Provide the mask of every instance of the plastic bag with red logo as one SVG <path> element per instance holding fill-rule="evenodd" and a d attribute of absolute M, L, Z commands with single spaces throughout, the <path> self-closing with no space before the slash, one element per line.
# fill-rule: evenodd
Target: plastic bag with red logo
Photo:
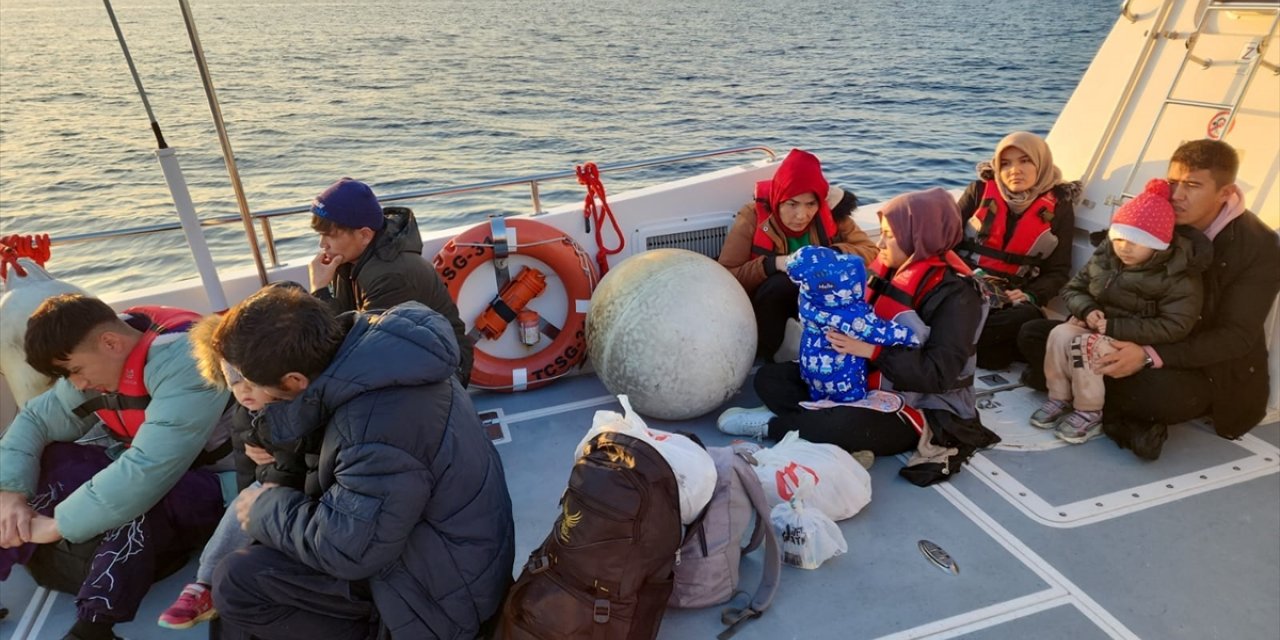
<path fill-rule="evenodd" d="M 811 497 L 816 489 L 812 475 L 802 474 L 797 476 L 798 484 L 792 484 L 790 476 L 784 479 L 793 497 L 788 501 L 777 505 L 771 510 L 771 522 L 779 537 L 783 563 L 805 569 L 816 569 L 829 558 L 846 553 L 848 549 L 847 542 L 837 524 L 822 511 L 809 505 L 807 497 Z"/>
<path fill-rule="evenodd" d="M 808 475 L 813 481 L 813 490 L 805 502 L 809 507 L 818 509 L 835 521 L 846 519 L 856 514 L 870 502 L 872 493 L 870 474 L 846 451 L 835 445 L 809 442 L 801 438 L 797 432 L 791 431 L 772 447 L 753 453 L 755 470 L 764 487 L 765 494 L 772 506 L 789 501 L 793 496 L 794 487 L 800 486 L 801 478 Z"/>
<path fill-rule="evenodd" d="M 582 457 L 588 442 L 599 433 L 606 432 L 622 433 L 642 440 L 654 447 L 669 465 L 678 480 L 682 523 L 687 525 L 693 522 L 710 501 L 717 481 L 717 473 L 714 462 L 703 446 L 684 435 L 648 428 L 641 417 L 631 408 L 627 395 L 619 395 L 618 399 L 624 410 L 624 415 L 611 411 L 596 411 L 592 426 L 577 447 L 575 457 Z"/>

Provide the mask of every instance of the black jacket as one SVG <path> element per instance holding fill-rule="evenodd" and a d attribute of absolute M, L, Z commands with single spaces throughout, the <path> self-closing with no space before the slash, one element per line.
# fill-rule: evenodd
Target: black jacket
<path fill-rule="evenodd" d="M 511 577 L 514 555 L 512 507 L 500 458 L 487 438 L 467 392 L 452 378 L 458 362 L 457 344 L 443 315 L 411 301 L 379 315 L 353 314 L 353 324 L 329 366 L 289 403 L 273 403 L 264 408 L 274 441 L 291 442 L 320 433 L 319 463 L 310 475 L 307 493 L 278 488 L 263 492 L 252 507 L 248 532 L 257 540 L 314 569 L 341 580 L 366 580 L 381 621 L 394 639 L 474 638 L 482 621 L 495 614 Z"/>
<path fill-rule="evenodd" d="M 1116 254 L 1109 239 L 1103 239 L 1086 265 L 1062 290 L 1061 297 L 1072 315 L 1084 321 L 1093 310 L 1101 310 L 1107 319 L 1106 335 L 1116 339 L 1147 345 L 1172 343 L 1186 338 L 1200 317 L 1203 300 L 1203 273 L 1212 261 L 1212 247 L 1207 237 L 1192 227 L 1179 227 L 1168 249 L 1157 253 L 1143 265 L 1125 267 Z"/>
<path fill-rule="evenodd" d="M 422 255 L 423 245 L 413 212 L 405 207 L 384 207 L 385 224 L 357 261 L 339 266 L 330 289 L 320 289 L 313 294 L 329 303 L 335 314 L 351 311 L 370 311 L 385 310 L 407 301 L 416 301 L 436 310 L 448 320 L 461 350 L 458 376 L 465 386 L 469 381 L 473 360 L 473 345 L 455 302 L 434 268 Z"/>
<path fill-rule="evenodd" d="M 1264 322 L 1280 288 L 1280 236 L 1251 212 L 1247 211 L 1226 226 L 1212 241 L 1214 260 L 1205 275 L 1205 296 L 1201 319 L 1186 340 L 1154 347 L 1166 368 L 1203 369 L 1212 387 L 1212 416 L 1217 433 L 1225 437 L 1238 437 L 1257 425 L 1265 414 L 1270 385 Z"/>
<path fill-rule="evenodd" d="M 238 489 L 243 490 L 256 480 L 262 483 L 272 483 L 300 490 L 304 489 L 308 472 L 314 468 L 318 458 L 315 454 L 320 446 L 314 437 L 280 446 L 272 442 L 269 427 L 263 414 L 252 412 L 237 403 L 232 419 L 231 441 L 236 454 L 234 458 Z M 243 453 L 245 443 L 267 450 L 275 459 L 274 463 L 259 465 Z"/>
<path fill-rule="evenodd" d="M 954 403 L 921 403 L 930 407 L 922 409 L 934 431 L 934 442 L 944 446 L 961 448 L 963 456 L 957 458 L 956 466 L 975 450 L 997 443 L 1001 439 L 983 426 L 973 401 L 971 377 L 965 378 L 965 371 L 976 353 L 976 337 L 984 318 L 982 297 L 973 282 L 948 270 L 941 281 L 920 301 L 917 312 L 921 320 L 930 327 L 928 339 L 919 347 L 883 347 L 873 361 L 874 366 L 891 382 L 895 391 L 924 394 L 966 397 L 966 406 L 954 411 L 931 407 Z M 964 394 L 956 394 L 956 389 L 968 389 Z"/>

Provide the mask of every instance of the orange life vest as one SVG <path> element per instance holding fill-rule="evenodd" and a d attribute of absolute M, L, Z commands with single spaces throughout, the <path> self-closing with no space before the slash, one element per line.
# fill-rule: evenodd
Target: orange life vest
<path fill-rule="evenodd" d="M 773 213 L 770 209 L 770 196 L 773 180 L 758 181 L 755 188 L 756 225 L 752 243 L 752 254 L 757 255 L 779 255 L 786 250 L 779 251 L 771 237 L 765 231 L 766 225 Z M 830 246 L 837 234 L 838 228 L 828 208 L 820 205 L 819 210 L 810 226 L 817 234 L 820 246 Z M 786 235 L 782 229 L 778 227 L 777 232 L 781 235 Z M 781 221 L 775 221 L 774 225 L 780 225 Z M 825 193 L 819 196 L 825 198 Z"/>
<path fill-rule="evenodd" d="M 140 306 L 125 310 L 125 314 L 143 318 L 149 323 L 141 337 L 126 358 L 119 380 L 117 392 L 102 394 L 87 401 L 75 409 L 75 414 L 84 418 L 93 412 L 104 424 L 112 436 L 126 443 L 131 442 L 145 418 L 145 410 L 151 399 L 145 386 L 144 371 L 150 347 L 160 335 L 186 331 L 203 316 L 192 311 L 162 306 Z"/>
<path fill-rule="evenodd" d="M 1008 207 L 994 179 L 986 181 L 980 202 L 970 221 L 963 240 L 957 249 L 969 262 L 991 274 L 1005 278 L 1029 279 L 1057 245 L 1058 239 L 1051 243 L 1046 241 L 1052 236 L 1051 224 L 1058 201 L 1051 190 L 1036 198 L 1018 219 L 1009 241 L 1004 243 L 1008 232 L 1006 225 L 1010 218 Z"/>
<path fill-rule="evenodd" d="M 911 327 L 923 341 L 927 339 L 929 328 L 918 315 L 918 307 L 927 294 L 942 281 L 948 268 L 966 276 L 973 275 L 971 270 L 953 251 L 946 254 L 912 262 L 894 273 L 891 278 L 885 279 L 889 269 L 878 257 L 867 267 L 868 277 L 865 299 L 872 307 L 877 316 Z M 868 389 L 884 388 L 879 370 L 870 370 L 868 377 Z"/>

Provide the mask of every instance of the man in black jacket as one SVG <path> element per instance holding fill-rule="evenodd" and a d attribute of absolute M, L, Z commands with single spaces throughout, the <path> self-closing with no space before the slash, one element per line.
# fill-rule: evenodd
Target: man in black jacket
<path fill-rule="evenodd" d="M 304 490 L 266 484 L 242 491 L 234 507 L 241 525 L 258 543 L 224 558 L 212 576 L 221 638 L 277 637 L 415 640 L 474 637 L 494 622 L 510 578 L 514 555 L 514 528 L 510 499 L 499 455 L 485 435 L 468 394 L 453 377 L 459 357 L 456 342 L 445 317 L 413 301 L 378 314 L 350 313 L 334 318 L 323 303 L 297 289 L 266 288 L 229 310 L 212 337 L 213 350 L 251 384 L 282 400 L 265 406 L 261 412 L 275 442 L 320 439 L 316 466 L 309 466 Z"/>
<path fill-rule="evenodd" d="M 423 244 L 412 210 L 402 207 L 382 207 L 370 187 L 350 178 L 341 178 L 316 197 L 312 204 L 312 228 L 320 235 L 320 250 L 309 266 L 310 289 L 315 296 L 327 302 L 334 313 L 384 310 L 407 301 L 417 301 L 444 315 L 451 325 L 462 354 L 456 375 L 465 387 L 469 381 L 473 359 L 473 347 L 454 300 L 433 267 L 422 256 Z"/>
<path fill-rule="evenodd" d="M 1212 241 L 1214 261 L 1205 275 L 1205 300 L 1200 320 L 1187 340 L 1156 346 L 1120 342 L 1117 352 L 1104 359 L 1101 372 L 1108 377 L 1102 430 L 1121 447 L 1129 448 L 1141 458 L 1156 460 L 1167 437 L 1167 425 L 1209 415 L 1219 436 L 1235 439 L 1255 427 L 1265 414 L 1270 387 L 1264 322 L 1280 288 L 1280 236 L 1244 206 L 1242 193 L 1235 183 L 1239 159 L 1234 149 L 1222 141 L 1198 140 L 1185 143 L 1174 152 L 1167 172 L 1177 222 L 1203 233 Z M 1019 345 L 1031 366 L 1033 386 L 1044 379 L 1033 374 L 1043 370 L 1045 339 L 1056 322 L 1047 320 L 1026 324 L 1019 336 Z"/>

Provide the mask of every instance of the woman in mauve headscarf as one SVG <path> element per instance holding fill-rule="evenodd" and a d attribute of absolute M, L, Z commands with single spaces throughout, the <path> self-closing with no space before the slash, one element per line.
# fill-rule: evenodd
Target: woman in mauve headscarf
<path fill-rule="evenodd" d="M 755 200 L 740 209 L 727 235 L 718 259 L 740 282 L 751 299 L 757 322 L 757 354 L 771 363 L 783 342 L 787 320 L 798 316 L 798 287 L 786 275 L 786 258 L 802 246 L 826 246 L 845 253 L 857 254 L 869 262 L 876 253 L 875 245 L 851 218 L 858 201 L 853 193 L 827 183 L 817 156 L 794 148 L 778 167 L 772 179 L 756 183 Z M 782 361 L 794 359 L 796 355 L 793 349 L 781 356 Z"/>
<path fill-rule="evenodd" d="M 965 237 L 956 250 L 968 265 L 985 273 L 985 279 L 992 284 L 991 309 L 978 342 L 978 366 L 988 369 L 1002 369 L 1022 358 L 1015 344 L 1019 329 L 1026 322 L 1045 317 L 1040 307 L 1057 295 L 1070 276 L 1072 229 L 1074 225 L 1073 201 L 1080 189 L 1078 182 L 1064 183 L 1046 142 L 1030 132 L 1014 132 L 1001 139 L 991 159 L 977 165 L 979 180 L 972 182 L 957 202 L 965 225 Z"/>
<path fill-rule="evenodd" d="M 835 444 L 849 451 L 869 450 L 876 455 L 892 455 L 912 450 L 938 455 L 902 471 L 911 481 L 924 485 L 949 477 L 974 450 L 1000 441 L 980 424 L 973 387 L 975 342 L 984 317 L 985 305 L 967 266 L 950 250 L 961 240 L 961 221 L 955 202 L 947 192 L 938 188 L 901 195 L 887 202 L 880 210 L 881 228 L 878 257 L 868 268 L 867 300 L 878 316 L 910 326 L 924 341 L 920 347 L 877 347 L 835 331 L 826 334 L 836 351 L 869 359 L 868 399 L 850 404 L 814 406 L 796 363 L 765 364 L 756 374 L 755 390 L 766 406 L 755 409 L 730 409 L 720 416 L 718 427 L 729 434 L 777 439 L 796 429 L 805 440 Z"/>

